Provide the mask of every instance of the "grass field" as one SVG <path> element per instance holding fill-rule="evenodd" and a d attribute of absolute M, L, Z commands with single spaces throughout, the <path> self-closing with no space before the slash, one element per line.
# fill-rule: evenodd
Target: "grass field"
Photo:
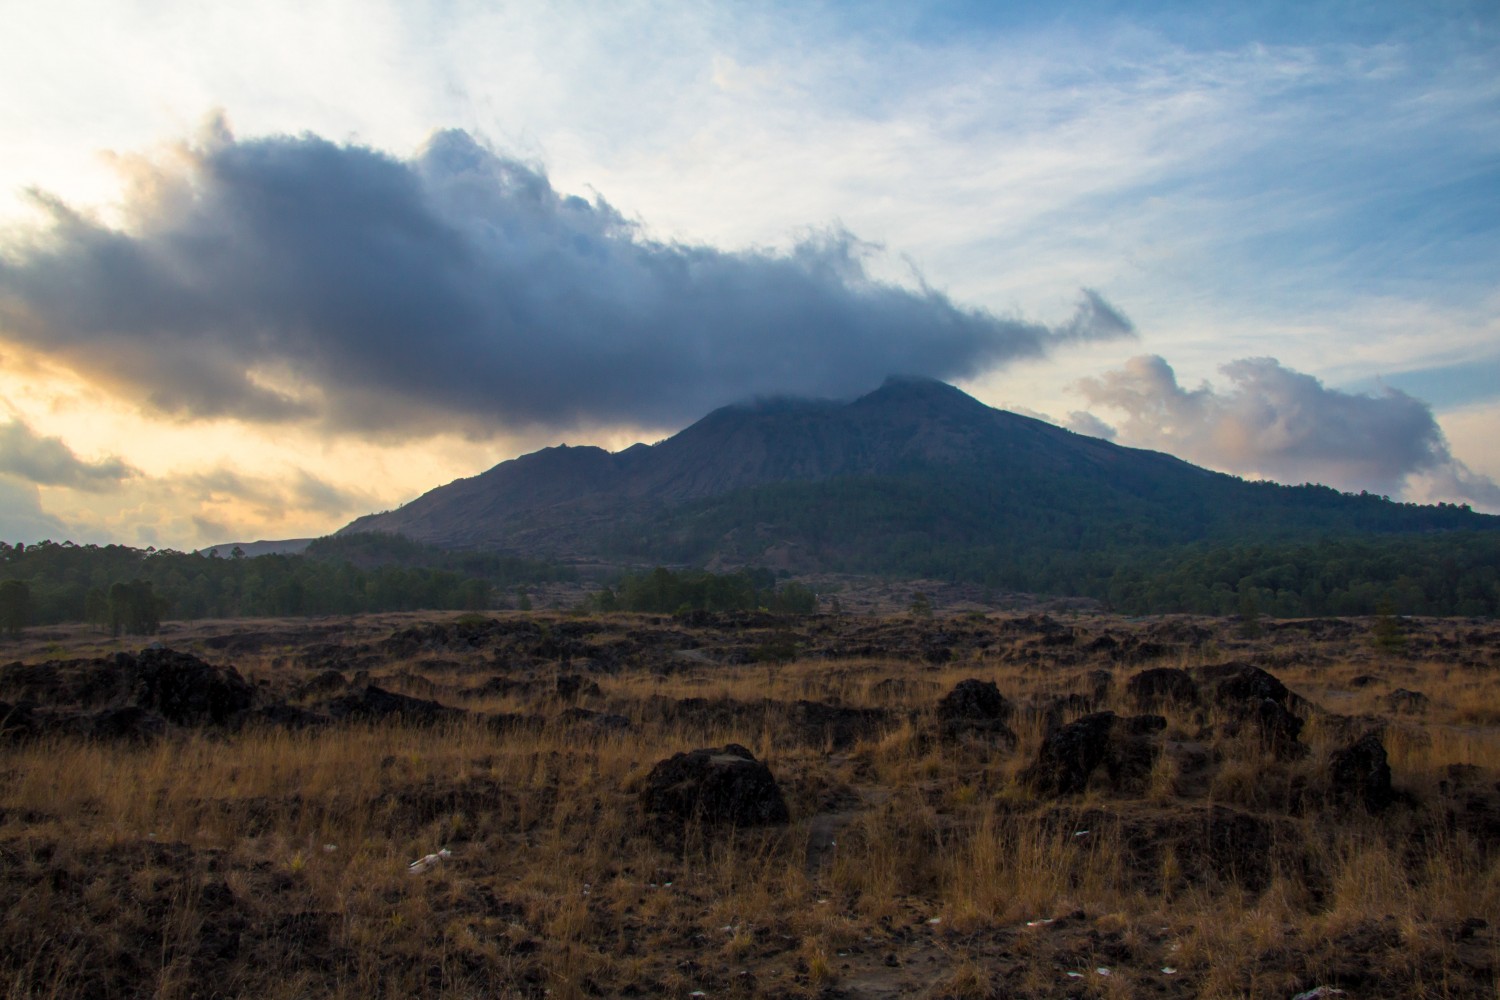
<path fill-rule="evenodd" d="M 1356 997 L 1497 997 L 1500 988 L 1500 626 L 1480 621 L 1402 621 L 1399 642 L 1372 642 L 1372 621 L 1271 622 L 1253 639 L 1225 620 L 996 615 L 943 618 L 582 617 L 521 613 L 462 619 L 447 615 L 170 626 L 159 641 L 245 676 L 259 699 L 318 711 L 328 697 L 369 684 L 466 710 L 436 723 L 174 726 L 153 740 L 104 741 L 60 733 L 13 737 L 0 748 L 0 971 L 7 997 L 589 997 L 594 996 L 1283 997 L 1326 985 Z M 1150 738 L 1150 774 L 1128 789 L 1099 772 L 1076 795 L 1043 794 L 1024 778 L 1050 730 L 1095 710 L 1138 715 L 1127 682 L 1146 667 L 1201 668 L 1232 661 L 1263 667 L 1299 696 L 1300 750 L 1278 757 L 1214 701 L 1156 706 L 1166 726 Z M 639 796 L 653 765 L 679 751 L 730 743 L 745 745 L 776 775 L 792 817 L 786 825 L 731 830 L 689 823 L 669 837 L 643 815 Z M 992 681 L 1012 704 L 1015 742 L 944 733 L 938 700 L 964 678 Z M 1372 730 L 1388 753 L 1396 801 L 1373 814 L 1331 785 L 1329 755 Z M 61 630 L 29 637 L 0 656 L 31 664 L 102 656 L 122 646 L 95 631 Z M 305 682 L 331 668 L 348 687 L 310 690 Z M 406 865 L 441 848 L 451 852 L 417 875 Z"/>

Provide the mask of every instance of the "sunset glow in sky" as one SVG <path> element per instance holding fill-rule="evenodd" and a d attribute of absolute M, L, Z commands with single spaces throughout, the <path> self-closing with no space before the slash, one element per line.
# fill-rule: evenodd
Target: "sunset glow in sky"
<path fill-rule="evenodd" d="M 986 402 L 1232 473 L 1500 510 L 1500 12 L 1494 3 L 626 3 L 312 2 L 245 4 L 0 0 L 6 31 L 0 72 L 0 380 L 0 536 L 194 548 L 222 541 L 314 536 L 541 445 L 657 441 L 719 405 L 766 393 L 853 397 L 895 373 L 944 377 Z"/>

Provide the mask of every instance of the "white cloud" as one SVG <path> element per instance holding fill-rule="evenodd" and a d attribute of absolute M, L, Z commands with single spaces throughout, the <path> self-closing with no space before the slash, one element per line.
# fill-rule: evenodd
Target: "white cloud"
<path fill-rule="evenodd" d="M 1456 460 L 1428 404 L 1391 388 L 1377 394 L 1354 394 L 1328 388 L 1314 377 L 1288 369 L 1271 358 L 1241 359 L 1221 367 L 1231 387 L 1219 391 L 1206 382 L 1193 390 L 1180 386 L 1171 367 L 1160 356 L 1142 356 L 1103 376 L 1080 380 L 1077 388 L 1094 406 L 1125 415 L 1117 430 L 1120 443 L 1166 451 L 1211 468 L 1296 484 L 1310 482 L 1428 501 L 1466 501 L 1487 509 L 1500 509 L 1500 486 Z M 1098 417 L 1075 414 L 1074 427 Z"/>
<path fill-rule="evenodd" d="M 0 541 L 29 544 L 47 539 L 61 541 L 72 537 L 74 533 L 63 521 L 43 510 L 36 484 L 8 475 L 0 474 Z"/>
<path fill-rule="evenodd" d="M 1496 442 L 1500 442 L 1500 404 L 1492 403 L 1473 406 L 1438 414 L 1438 419 L 1455 455 L 1459 456 L 1477 473 L 1500 482 L 1500 451 L 1495 448 Z"/>

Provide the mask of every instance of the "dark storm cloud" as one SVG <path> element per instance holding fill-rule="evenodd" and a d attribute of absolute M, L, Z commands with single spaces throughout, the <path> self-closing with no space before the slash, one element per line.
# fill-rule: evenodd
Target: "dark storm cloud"
<path fill-rule="evenodd" d="M 1071 341 L 1131 335 L 1131 323 L 1095 292 L 1085 291 L 1073 319 L 1053 328 L 957 305 L 940 292 L 899 287 L 871 279 L 864 265 L 869 248 L 846 232 L 828 231 L 783 254 L 653 242 L 606 202 L 562 195 L 537 168 L 495 154 L 461 131 L 441 132 L 410 162 L 308 135 L 237 141 L 219 124 L 168 161 L 136 165 L 124 225 L 115 228 L 38 194 L 49 222 L 0 256 L 0 335 L 61 360 L 114 391 L 183 418 L 227 416 L 260 422 L 313 421 L 337 429 L 398 436 L 454 427 L 480 433 L 506 426 L 623 422 L 660 426 L 679 424 L 723 403 L 769 394 L 847 396 L 872 388 L 892 372 L 958 380 Z"/>
<path fill-rule="evenodd" d="M 1492 509 L 1500 506 L 1500 487 L 1455 459 L 1428 403 L 1391 388 L 1376 394 L 1356 394 L 1329 388 L 1315 377 L 1286 368 L 1271 358 L 1241 359 L 1221 367 L 1232 386 L 1222 391 L 1205 384 L 1193 390 L 1181 387 L 1171 366 L 1157 355 L 1133 358 L 1123 368 L 1078 383 L 1091 404 L 1124 413 L 1117 439 L 1131 445 L 1163 450 L 1208 467 L 1292 483 L 1313 482 L 1423 500 L 1468 501 Z M 1076 431 L 1106 437 L 1116 430 L 1089 413 L 1073 413 L 1070 424 Z"/>
<path fill-rule="evenodd" d="M 116 456 L 92 462 L 81 459 L 59 438 L 39 435 L 23 421 L 11 420 L 0 424 L 0 473 L 6 473 L 33 484 L 66 487 L 94 492 L 114 489 L 124 480 L 136 476 L 138 472 Z"/>

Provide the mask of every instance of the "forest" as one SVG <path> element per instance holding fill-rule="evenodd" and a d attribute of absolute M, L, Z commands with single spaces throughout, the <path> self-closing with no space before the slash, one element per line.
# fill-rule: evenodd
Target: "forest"
<path fill-rule="evenodd" d="M 1464 505 L 1398 503 L 1374 494 L 1346 494 L 1323 486 L 1244 483 L 1223 476 L 1210 479 L 1201 495 L 1155 491 L 1143 480 L 1134 495 L 1115 489 L 1121 482 L 1071 481 L 1066 489 L 1044 477 L 1015 481 L 989 475 L 917 470 L 910 475 L 783 483 L 749 489 L 687 506 L 617 535 L 620 559 L 654 559 L 671 564 L 701 564 L 712 556 L 753 565 L 767 545 L 794 541 L 805 562 L 821 571 L 910 580 L 925 578 L 979 583 L 995 591 L 1095 598 L 1110 608 L 1132 614 L 1183 612 L 1238 614 L 1245 605 L 1273 615 L 1369 614 L 1387 605 L 1400 614 L 1496 615 L 1500 608 L 1500 519 L 1474 513 Z"/>
<path fill-rule="evenodd" d="M 795 581 L 784 582 L 778 588 L 775 574 L 768 569 L 757 568 L 722 574 L 698 570 L 672 571 L 658 566 L 649 573 L 625 574 L 615 587 L 606 587 L 589 598 L 591 610 L 660 613 L 678 613 L 695 610 L 722 611 L 763 609 L 781 614 L 808 614 L 817 610 L 817 595 L 812 589 Z"/>
<path fill-rule="evenodd" d="M 922 538 L 894 533 L 880 540 L 880 551 L 847 536 L 832 568 L 895 579 L 925 578 L 979 583 L 995 592 L 1095 598 L 1108 609 L 1129 614 L 1188 613 L 1285 617 L 1382 614 L 1500 616 L 1500 531 L 1444 531 L 1407 535 L 1341 535 L 1274 541 L 1208 542 L 1162 547 L 1126 544 L 1042 545 L 1058 526 L 1044 526 L 1032 534 L 1019 527 L 1003 539 L 976 542 L 944 537 L 941 528 Z M 450 552 L 387 534 L 319 538 L 302 555 L 225 556 L 48 541 L 32 545 L 0 543 L 0 631 L 14 634 L 29 626 L 85 621 L 128 633 L 151 634 L 164 619 L 326 615 L 409 610 L 485 610 L 529 605 L 527 586 L 580 579 L 572 567 L 500 553 Z M 788 614 L 809 614 L 820 607 L 814 589 L 753 566 L 724 574 L 678 566 L 617 572 L 593 583 L 603 584 L 583 601 L 582 610 L 662 613 L 759 609 Z"/>
<path fill-rule="evenodd" d="M 508 593 L 526 585 L 574 577 L 571 570 L 548 563 L 501 554 L 444 552 L 397 536 L 352 535 L 317 539 L 303 554 L 223 557 L 198 553 L 46 541 L 31 545 L 0 543 L 0 628 L 13 633 L 26 625 L 89 622 L 132 633 L 151 634 L 162 619 L 320 615 L 402 610 L 483 609 L 509 605 Z"/>

